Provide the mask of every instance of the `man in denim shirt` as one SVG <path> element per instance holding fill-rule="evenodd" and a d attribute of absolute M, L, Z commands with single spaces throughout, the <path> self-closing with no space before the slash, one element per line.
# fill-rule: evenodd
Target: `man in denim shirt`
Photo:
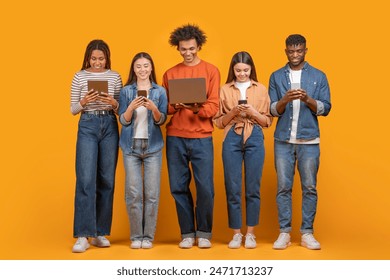
<path fill-rule="evenodd" d="M 271 101 L 271 114 L 278 118 L 274 136 L 275 165 L 278 182 L 277 199 L 280 234 L 273 246 L 274 249 L 286 249 L 290 244 L 290 237 L 292 213 L 292 189 L 296 163 L 300 175 L 302 192 L 302 222 L 300 230 L 302 235 L 301 245 L 309 249 L 320 249 L 320 243 L 313 237 L 313 226 L 317 205 L 317 174 L 319 166 L 320 149 L 319 148 L 320 136 L 317 116 L 326 116 L 330 112 L 331 106 L 329 85 L 325 74 L 321 71 L 308 64 L 304 59 L 307 52 L 306 40 L 302 35 L 292 34 L 286 40 L 286 47 L 285 52 L 289 61 L 286 65 L 272 74 L 269 83 L 269 93 Z"/>

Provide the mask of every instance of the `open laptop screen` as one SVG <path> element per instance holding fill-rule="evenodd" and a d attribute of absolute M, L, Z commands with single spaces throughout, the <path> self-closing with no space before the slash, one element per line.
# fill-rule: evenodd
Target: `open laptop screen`
<path fill-rule="evenodd" d="M 205 78 L 186 78 L 182 79 L 176 79 L 168 80 L 168 95 L 169 103 L 172 104 L 180 103 L 187 104 L 199 103 L 203 103 L 207 100 L 206 89 L 206 82 Z"/>

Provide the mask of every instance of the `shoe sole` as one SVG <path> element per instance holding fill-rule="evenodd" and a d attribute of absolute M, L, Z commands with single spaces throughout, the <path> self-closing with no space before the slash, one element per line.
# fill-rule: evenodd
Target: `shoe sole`
<path fill-rule="evenodd" d="M 204 249 L 208 249 L 211 248 L 211 244 L 202 245 L 198 244 L 198 248 Z"/>
<path fill-rule="evenodd" d="M 289 242 L 285 245 L 287 246 L 281 247 L 279 247 L 273 246 L 273 249 L 278 250 L 283 250 L 288 248 L 291 244 L 291 242 Z"/>
<path fill-rule="evenodd" d="M 89 243 L 88 246 L 84 249 L 86 250 L 76 250 L 72 249 L 72 252 L 75 253 L 82 253 L 86 251 L 90 246 Z"/>
<path fill-rule="evenodd" d="M 319 247 L 314 247 L 308 246 L 308 244 L 304 242 L 301 242 L 301 246 L 311 250 L 319 250 L 321 249 L 320 245 Z"/>
<path fill-rule="evenodd" d="M 188 246 L 183 246 L 179 245 L 179 248 L 184 249 L 189 249 L 193 247 L 194 245 L 195 244 Z"/>
<path fill-rule="evenodd" d="M 94 238 L 91 242 L 91 245 L 101 248 L 106 248 L 111 246 L 111 244 L 105 245 L 99 243 L 95 241 L 94 242 Z"/>

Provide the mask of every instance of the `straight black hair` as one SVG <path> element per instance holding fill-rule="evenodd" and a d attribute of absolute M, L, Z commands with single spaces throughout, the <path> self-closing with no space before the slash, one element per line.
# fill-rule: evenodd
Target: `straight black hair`
<path fill-rule="evenodd" d="M 125 86 L 128 85 L 132 84 L 137 81 L 137 77 L 135 73 L 134 68 L 135 61 L 136 61 L 141 58 L 145 58 L 145 59 L 149 60 L 152 68 L 151 75 L 150 73 L 149 80 L 152 82 L 157 83 L 156 81 L 156 77 L 154 63 L 152 58 L 148 53 L 144 52 L 138 52 L 133 58 L 130 67 L 129 76 Z"/>

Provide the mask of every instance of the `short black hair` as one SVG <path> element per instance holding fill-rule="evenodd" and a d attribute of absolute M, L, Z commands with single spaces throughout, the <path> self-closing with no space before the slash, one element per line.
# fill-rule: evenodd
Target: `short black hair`
<path fill-rule="evenodd" d="M 289 35 L 286 39 L 286 46 L 291 46 L 302 45 L 306 46 L 306 41 L 305 37 L 299 34 L 291 34 L 293 35 Z"/>
<path fill-rule="evenodd" d="M 177 28 L 170 34 L 169 42 L 171 46 L 175 46 L 178 47 L 180 41 L 187 41 L 191 39 L 195 39 L 200 50 L 202 46 L 202 45 L 206 43 L 207 39 L 207 37 L 203 31 L 196 25 L 192 24 L 188 24 Z"/>

